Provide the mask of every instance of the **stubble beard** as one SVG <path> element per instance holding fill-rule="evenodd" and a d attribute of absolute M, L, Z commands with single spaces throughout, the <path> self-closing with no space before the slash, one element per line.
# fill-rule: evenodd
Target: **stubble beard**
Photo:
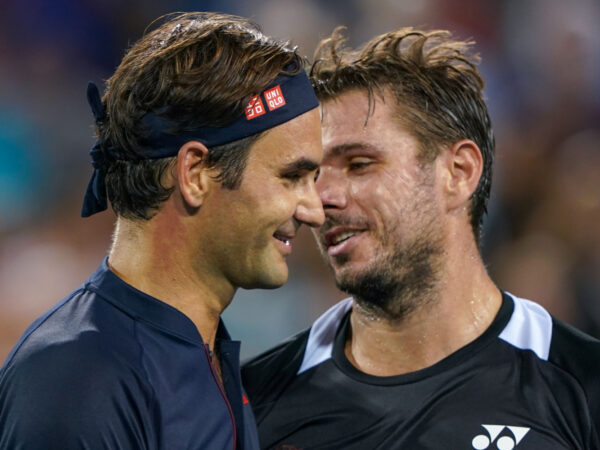
<path fill-rule="evenodd" d="M 435 302 L 440 270 L 440 259 L 443 249 L 441 234 L 431 223 L 426 227 L 427 231 L 422 233 L 408 244 L 391 243 L 387 238 L 382 243 L 383 251 L 390 249 L 388 254 L 381 252 L 381 256 L 359 272 L 346 272 L 342 269 L 336 276 L 336 284 L 339 289 L 351 295 L 360 307 L 373 317 L 395 322 L 400 321 L 416 310 Z M 336 263 L 341 266 L 348 260 L 340 260 Z"/>

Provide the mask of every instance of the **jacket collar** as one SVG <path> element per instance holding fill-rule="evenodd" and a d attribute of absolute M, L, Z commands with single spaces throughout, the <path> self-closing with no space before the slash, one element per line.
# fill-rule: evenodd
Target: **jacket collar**
<path fill-rule="evenodd" d="M 202 338 L 193 322 L 182 312 L 166 303 L 139 290 L 119 278 L 108 266 L 108 257 L 106 257 L 95 273 L 91 275 L 86 284 L 86 288 L 94 292 L 114 306 L 122 310 L 131 316 L 140 321 L 193 344 L 204 346 Z M 216 336 L 219 341 L 232 341 L 221 319 L 220 320 Z"/>

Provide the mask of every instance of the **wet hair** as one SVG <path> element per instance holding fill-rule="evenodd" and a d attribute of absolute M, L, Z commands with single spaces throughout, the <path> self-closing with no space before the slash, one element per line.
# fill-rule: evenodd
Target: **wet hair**
<path fill-rule="evenodd" d="M 177 134 L 207 126 L 225 126 L 241 116 L 251 97 L 264 89 L 289 66 L 302 70 L 304 61 L 295 48 L 264 35 L 258 26 L 245 18 L 217 13 L 183 13 L 163 17 L 151 26 L 155 29 L 148 32 L 129 49 L 115 72 L 107 81 L 107 89 L 102 99 L 107 117 L 96 125 L 97 137 L 112 147 L 106 177 L 107 195 L 116 214 L 129 219 L 150 219 L 174 190 L 163 185 L 165 171 L 174 164 L 176 157 L 145 159 L 138 149 L 148 133 L 141 121 L 145 114 L 152 113 L 173 123 L 170 133 Z M 219 170 L 218 179 L 226 189 L 235 189 L 239 186 L 251 145 L 258 139 L 261 133 L 209 149 L 207 164 Z"/>
<path fill-rule="evenodd" d="M 320 100 L 325 102 L 351 90 L 366 90 L 369 97 L 369 111 L 373 111 L 374 95 L 384 96 L 385 91 L 393 92 L 399 125 L 414 136 L 420 144 L 420 158 L 422 162 L 432 162 L 439 154 L 441 149 L 462 139 L 471 139 L 480 147 L 483 159 L 483 171 L 477 187 L 471 198 L 470 213 L 471 224 L 476 240 L 480 240 L 482 219 L 487 209 L 486 205 L 490 194 L 495 141 L 490 119 L 482 93 L 484 82 L 476 67 L 480 58 L 471 52 L 474 42 L 456 41 L 448 31 L 438 30 L 425 32 L 406 27 L 376 37 L 357 50 L 347 49 L 342 27 L 338 27 L 329 38 L 322 40 L 315 52 L 315 59 L 311 71 L 311 80 Z"/>

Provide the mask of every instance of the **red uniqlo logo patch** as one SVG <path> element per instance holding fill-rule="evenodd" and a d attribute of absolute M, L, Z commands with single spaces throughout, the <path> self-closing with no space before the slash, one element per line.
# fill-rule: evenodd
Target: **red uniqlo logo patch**
<path fill-rule="evenodd" d="M 257 117 L 262 115 L 266 112 L 260 96 L 253 96 L 250 100 L 248 105 L 245 110 L 245 113 L 247 120 L 250 120 Z"/>
<path fill-rule="evenodd" d="M 286 102 L 281 91 L 280 85 L 278 85 L 264 92 L 264 96 L 267 102 L 267 105 L 270 111 L 274 111 L 273 110 L 283 106 L 287 103 Z"/>

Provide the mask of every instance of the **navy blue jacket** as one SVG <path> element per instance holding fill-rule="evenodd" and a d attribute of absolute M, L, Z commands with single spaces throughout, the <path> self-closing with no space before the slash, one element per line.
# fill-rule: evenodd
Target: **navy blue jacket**
<path fill-rule="evenodd" d="M 109 270 L 105 261 L 85 284 L 32 324 L 12 351 L 0 372 L 0 448 L 36 450 L 107 449 L 133 450 L 148 449 L 258 449 L 257 431 L 250 406 L 241 386 L 239 364 L 239 342 L 231 341 L 221 322 L 214 347 L 220 356 L 225 389 L 220 386 L 206 346 L 193 323 L 181 312 L 127 284 Z"/>

